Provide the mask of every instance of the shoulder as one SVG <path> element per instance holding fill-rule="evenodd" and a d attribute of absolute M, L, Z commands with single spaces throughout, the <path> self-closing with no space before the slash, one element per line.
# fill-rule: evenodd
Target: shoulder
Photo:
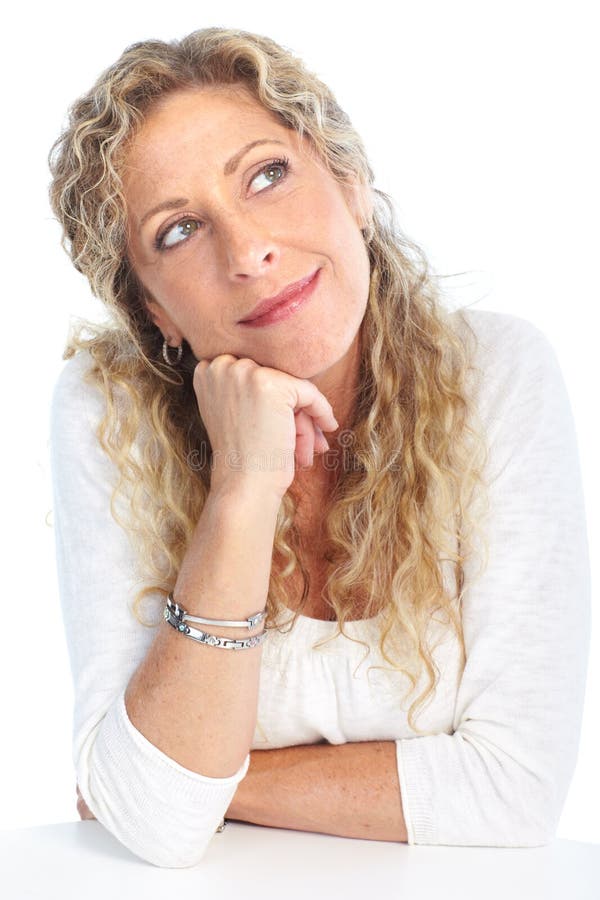
<path fill-rule="evenodd" d="M 57 400 L 64 401 L 73 401 L 93 392 L 93 387 L 88 379 L 94 364 L 91 354 L 87 351 L 79 350 L 64 363 L 57 376 L 54 383 L 52 395 L 53 402 Z"/>
<path fill-rule="evenodd" d="M 513 466 L 528 466 L 527 460 L 534 460 L 536 473 L 562 472 L 567 479 L 569 466 L 574 469 L 578 453 L 574 419 L 568 390 L 555 348 L 544 332 L 530 321 L 514 315 L 478 310 L 466 310 L 466 317 L 478 340 L 470 382 L 474 404 L 472 410 L 477 428 L 483 427 L 490 450 L 488 469 L 491 480 L 506 470 L 515 478 Z M 522 488 L 525 496 L 528 487 L 525 483 Z"/>
<path fill-rule="evenodd" d="M 125 448 L 124 454 L 136 459 L 140 458 L 153 434 L 136 391 L 131 391 L 131 384 L 108 363 L 96 359 L 90 351 L 84 348 L 79 350 L 64 363 L 56 378 L 52 389 L 49 416 L 50 441 L 56 457 L 70 452 L 79 459 L 87 456 L 90 464 L 106 464 L 107 453 L 113 460 Z"/>
<path fill-rule="evenodd" d="M 498 365 L 514 364 L 517 359 L 525 359 L 537 361 L 555 353 L 554 348 L 545 333 L 531 321 L 513 314 L 480 309 L 462 308 L 455 313 L 463 330 L 466 326 L 476 340 L 475 354 L 478 363 L 495 361 Z"/>
<path fill-rule="evenodd" d="M 106 408 L 106 399 L 99 385 L 92 376 L 95 365 L 92 355 L 88 351 L 80 350 L 66 361 L 56 377 L 52 388 L 50 408 L 50 421 L 51 431 L 55 434 L 64 431 L 81 434 L 89 432 L 91 427 L 95 426 L 103 415 Z"/>
<path fill-rule="evenodd" d="M 533 322 L 517 315 L 487 310 L 463 308 L 457 311 L 458 330 L 463 333 L 468 332 L 471 348 L 470 359 L 474 388 L 484 407 L 503 401 L 514 400 L 522 410 L 527 403 L 534 404 L 542 392 L 554 387 L 562 390 L 564 386 L 559 360 L 554 346 L 545 333 Z"/>

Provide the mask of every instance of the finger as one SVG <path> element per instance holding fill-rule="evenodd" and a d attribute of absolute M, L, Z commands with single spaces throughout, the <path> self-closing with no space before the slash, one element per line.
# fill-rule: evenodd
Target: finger
<path fill-rule="evenodd" d="M 330 449 L 329 444 L 322 431 L 317 424 L 314 425 L 315 435 L 315 453 L 325 453 Z"/>
<path fill-rule="evenodd" d="M 294 412 L 302 411 L 312 418 L 317 425 L 324 431 L 333 431 L 338 429 L 339 425 L 334 415 L 332 406 L 327 399 L 308 379 L 287 378 L 285 387 L 289 384 L 292 390 L 292 396 L 291 400 Z"/>
<path fill-rule="evenodd" d="M 300 387 L 298 391 L 298 402 L 295 408 L 295 412 L 300 409 L 310 416 L 314 423 L 319 426 L 322 431 L 334 431 L 338 429 L 339 425 L 334 415 L 332 406 L 326 398 L 319 392 L 318 392 L 310 382 L 300 383 Z M 310 385 L 310 388 L 305 389 L 304 385 Z"/>
<path fill-rule="evenodd" d="M 311 418 L 306 412 L 301 410 L 295 413 L 296 433 L 296 444 L 295 455 L 300 468 L 305 466 L 310 467 L 313 463 L 315 436 L 315 432 Z"/>

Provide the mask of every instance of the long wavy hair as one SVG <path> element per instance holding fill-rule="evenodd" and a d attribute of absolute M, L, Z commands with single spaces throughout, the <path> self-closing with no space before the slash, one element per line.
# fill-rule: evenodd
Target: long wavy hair
<path fill-rule="evenodd" d="M 157 626 L 140 616 L 140 603 L 149 597 L 153 606 L 174 588 L 179 568 L 210 489 L 211 447 L 191 384 L 195 360 L 187 342 L 178 371 L 160 362 L 163 336 L 148 314 L 142 289 L 126 255 L 127 221 L 120 171 L 126 148 L 155 101 L 179 89 L 241 84 L 284 125 L 311 139 L 327 169 L 341 183 L 352 175 L 371 187 L 374 204 L 371 223 L 362 231 L 371 264 L 368 306 L 362 322 L 359 394 L 351 427 L 339 437 L 344 460 L 322 528 L 328 579 L 321 596 L 339 623 L 336 632 L 353 641 L 343 626 L 357 615 L 368 618 L 382 613 L 378 648 L 391 669 L 405 674 L 410 684 L 403 702 L 427 674 L 428 683 L 409 708 L 408 722 L 416 733 L 415 713 L 433 696 L 439 675 L 426 635 L 437 611 L 457 635 L 463 669 L 466 659 L 461 617 L 464 561 L 475 553 L 475 527 L 487 505 L 470 514 L 473 499 L 481 494 L 487 446 L 476 424 L 475 404 L 468 386 L 475 336 L 462 311 L 445 309 L 442 290 L 422 250 L 398 229 L 390 197 L 373 187 L 374 176 L 361 139 L 329 89 L 289 51 L 265 36 L 212 26 L 171 42 L 150 40 L 132 44 L 71 107 L 68 123 L 50 151 L 50 203 L 63 229 L 63 246 L 109 312 L 106 323 L 79 322 L 68 336 L 63 359 L 85 350 L 93 361 L 86 377 L 101 390 L 107 405 L 96 436 L 120 473 L 111 498 L 111 513 L 134 538 L 145 575 L 132 607 L 142 625 Z M 267 605 L 266 628 L 281 628 L 281 614 L 289 605 L 290 576 L 299 566 L 304 590 L 290 625 L 291 631 L 307 600 L 311 585 L 295 520 L 296 500 L 289 489 L 278 511 Z M 118 493 L 127 497 L 127 518 L 118 517 L 115 500 Z M 449 584 L 442 571 L 449 562 L 453 576 Z"/>

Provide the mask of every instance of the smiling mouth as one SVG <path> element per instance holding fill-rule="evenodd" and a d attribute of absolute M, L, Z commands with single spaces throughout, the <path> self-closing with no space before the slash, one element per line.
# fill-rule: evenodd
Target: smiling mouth
<path fill-rule="evenodd" d="M 270 304 L 268 311 L 249 319 L 243 320 L 240 324 L 247 328 L 259 328 L 274 325 L 287 319 L 309 303 L 315 293 L 320 282 L 320 274 L 321 270 L 319 267 L 313 275 L 301 281 L 299 289 L 289 290 L 288 296 L 274 304 Z"/>
<path fill-rule="evenodd" d="M 304 290 L 315 278 L 319 271 L 318 268 L 308 276 L 296 282 L 289 285 L 275 297 L 269 298 L 259 303 L 249 315 L 243 319 L 239 320 L 238 324 L 246 324 L 266 315 L 276 308 L 300 295 Z"/>

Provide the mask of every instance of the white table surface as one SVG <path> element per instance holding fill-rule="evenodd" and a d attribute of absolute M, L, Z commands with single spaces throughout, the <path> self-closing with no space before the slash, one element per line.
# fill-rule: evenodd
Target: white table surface
<path fill-rule="evenodd" d="M 122 900 L 171 900 L 237 898 L 248 900 L 322 900 L 355 900 L 401 900 L 455 900 L 600 900 L 600 845 L 561 840 L 540 848 L 478 848 L 411 846 L 401 843 L 362 840 L 230 822 L 222 833 L 215 834 L 200 864 L 190 869 L 164 869 L 141 860 L 124 847 L 95 820 L 0 831 L 0 897 L 4 900 Z"/>

